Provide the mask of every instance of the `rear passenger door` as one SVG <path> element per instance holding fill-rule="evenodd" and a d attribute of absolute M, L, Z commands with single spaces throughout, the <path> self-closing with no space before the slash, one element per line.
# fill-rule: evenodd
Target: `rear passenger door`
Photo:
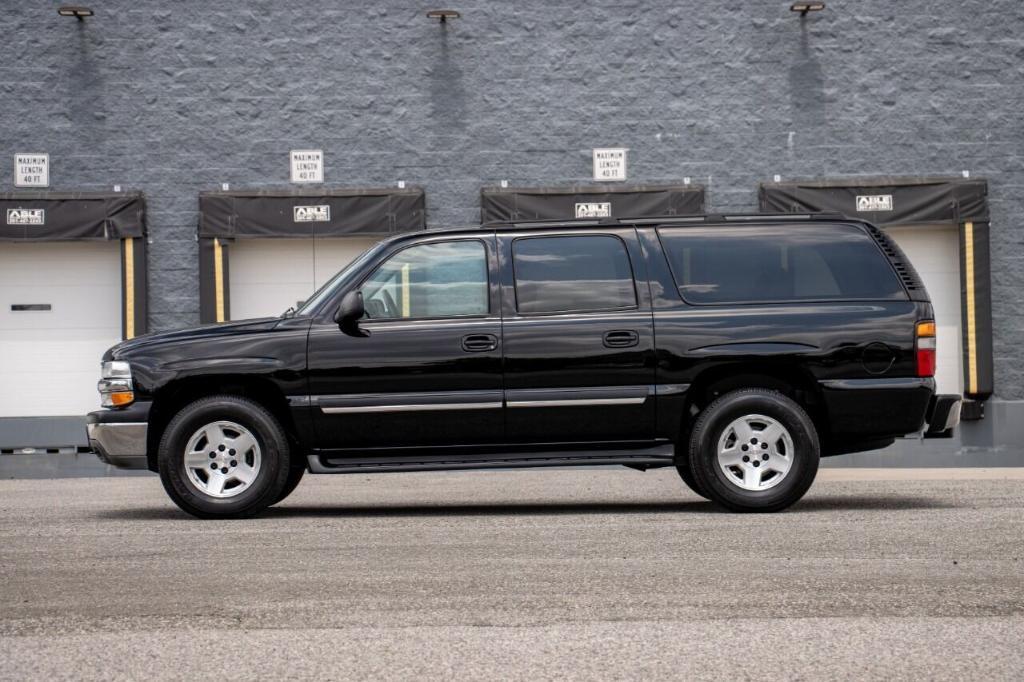
<path fill-rule="evenodd" d="M 636 232 L 629 227 L 604 230 L 534 230 L 499 234 L 503 322 L 506 434 L 510 442 L 524 443 L 649 441 L 654 435 L 654 343 L 650 295 Z"/>

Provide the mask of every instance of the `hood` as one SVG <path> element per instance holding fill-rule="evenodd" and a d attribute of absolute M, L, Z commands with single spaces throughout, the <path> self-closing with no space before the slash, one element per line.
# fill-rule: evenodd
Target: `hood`
<path fill-rule="evenodd" d="M 178 330 L 143 335 L 120 343 L 107 350 L 103 357 L 104 361 L 120 359 L 137 352 L 165 344 L 186 341 L 198 341 L 235 336 L 242 334 L 273 330 L 284 318 L 272 317 L 274 318 L 260 318 L 205 325 Z"/>

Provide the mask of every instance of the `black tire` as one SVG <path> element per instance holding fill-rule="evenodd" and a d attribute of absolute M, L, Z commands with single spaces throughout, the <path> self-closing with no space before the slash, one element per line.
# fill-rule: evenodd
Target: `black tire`
<path fill-rule="evenodd" d="M 728 393 L 718 398 L 700 413 L 691 434 L 689 451 L 691 468 L 696 484 L 708 493 L 710 499 L 733 511 L 742 512 L 774 512 L 787 508 L 802 498 L 813 482 L 819 465 L 820 449 L 818 435 L 811 419 L 800 405 L 779 392 L 763 389 L 743 389 Z M 733 481 L 719 463 L 719 442 L 734 420 L 755 415 L 769 417 L 784 426 L 793 444 L 790 467 L 777 483 L 766 489 L 749 490 L 740 486 L 747 481 Z M 762 453 L 759 444 L 750 446 L 753 452 Z M 764 485 L 755 478 L 753 486 Z M 768 469 L 769 476 L 776 475 Z"/>
<path fill-rule="evenodd" d="M 676 470 L 683 481 L 689 489 L 699 496 L 705 499 L 710 499 L 708 494 L 698 483 L 694 477 L 688 455 L 682 463 L 676 466 Z M 686 447 L 684 445 L 680 447 Z"/>
<path fill-rule="evenodd" d="M 283 428 L 274 416 L 260 404 L 237 396 L 219 395 L 200 399 L 184 407 L 172 419 L 163 433 L 158 450 L 158 469 L 164 488 L 173 501 L 184 511 L 199 518 L 243 518 L 257 514 L 278 500 L 288 480 L 291 469 L 289 443 Z M 231 497 L 219 498 L 206 494 L 190 480 L 185 463 L 186 446 L 195 433 L 204 426 L 219 421 L 230 421 L 250 431 L 260 449 L 260 466 L 255 476 L 245 489 Z"/>
<path fill-rule="evenodd" d="M 306 471 L 305 466 L 295 466 L 293 465 L 290 470 L 285 485 L 274 504 L 278 504 L 287 498 L 296 488 L 301 481 Z"/>

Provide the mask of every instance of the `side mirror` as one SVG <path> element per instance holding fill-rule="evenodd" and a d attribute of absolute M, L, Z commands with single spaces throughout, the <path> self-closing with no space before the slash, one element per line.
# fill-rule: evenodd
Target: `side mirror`
<path fill-rule="evenodd" d="M 342 331 L 348 335 L 364 337 L 369 336 L 369 332 L 360 329 L 358 325 L 365 312 L 363 297 L 361 291 L 350 291 L 343 298 L 334 316 L 334 320 Z"/>

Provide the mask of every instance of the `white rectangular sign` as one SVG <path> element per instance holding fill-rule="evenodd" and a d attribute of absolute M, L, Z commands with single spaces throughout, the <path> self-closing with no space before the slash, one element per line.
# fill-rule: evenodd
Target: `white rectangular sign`
<path fill-rule="evenodd" d="M 860 212 L 885 211 L 893 211 L 893 206 L 892 195 L 856 195 L 856 210 Z"/>
<path fill-rule="evenodd" d="M 41 225 L 45 224 L 45 210 L 40 208 L 8 208 L 6 214 L 6 221 L 7 225 Z"/>
<path fill-rule="evenodd" d="M 330 205 L 312 205 L 310 206 L 297 206 L 293 207 L 293 218 L 294 222 L 330 222 Z"/>
<path fill-rule="evenodd" d="M 290 177 L 292 183 L 324 183 L 323 150 L 291 150 L 290 155 Z"/>
<path fill-rule="evenodd" d="M 575 218 L 596 218 L 611 217 L 611 206 L 610 202 L 592 202 L 588 203 L 575 203 Z"/>
<path fill-rule="evenodd" d="M 15 153 L 14 158 L 15 187 L 49 187 L 49 155 L 45 153 Z"/>
<path fill-rule="evenodd" d="M 625 181 L 627 177 L 626 162 L 627 148 L 594 148 L 593 153 L 593 180 L 598 181 Z"/>

